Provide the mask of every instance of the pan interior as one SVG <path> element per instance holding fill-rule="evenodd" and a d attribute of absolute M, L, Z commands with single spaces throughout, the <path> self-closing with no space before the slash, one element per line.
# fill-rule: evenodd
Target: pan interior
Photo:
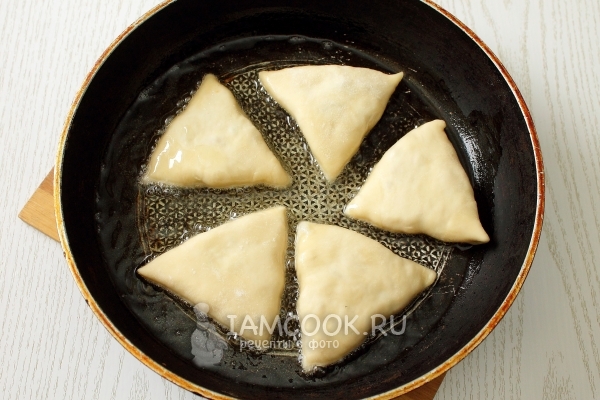
<path fill-rule="evenodd" d="M 221 360 L 212 365 L 199 365 L 194 360 L 193 339 L 197 324 L 191 307 L 138 278 L 135 272 L 138 267 L 191 237 L 218 226 L 233 218 L 277 205 L 284 205 L 288 208 L 289 231 L 285 290 L 280 315 L 282 321 L 294 314 L 298 290 L 294 267 L 294 241 L 296 224 L 304 220 L 346 227 L 377 240 L 398 255 L 411 259 L 441 274 L 452 250 L 451 246 L 424 236 L 393 234 L 350 219 L 343 215 L 343 208 L 356 194 L 372 168 L 386 150 L 411 129 L 438 116 L 413 81 L 401 83 L 391 99 L 382 118 L 364 141 L 357 154 L 334 184 L 327 183 L 293 119 L 270 98 L 258 80 L 258 71 L 310 64 L 337 64 L 367 67 L 395 73 L 400 66 L 386 63 L 360 51 L 330 41 L 297 36 L 268 36 L 221 44 L 177 64 L 142 91 L 119 125 L 106 155 L 98 192 L 98 233 L 109 272 L 126 305 L 140 322 L 169 349 L 190 362 L 190 368 L 207 369 L 248 384 L 291 388 L 338 383 L 368 374 L 375 366 L 384 367 L 391 358 L 405 354 L 429 332 L 451 302 L 451 295 L 461 280 L 449 282 L 444 275 L 432 294 L 430 289 L 414 301 L 396 320 L 409 315 L 404 334 L 396 339 L 396 354 L 371 352 L 372 343 L 387 337 L 371 338 L 344 362 L 324 369 L 313 375 L 303 374 L 298 362 L 298 341 L 301 335 L 281 335 L 276 332 L 273 340 L 292 345 L 261 353 L 240 349 L 239 341 L 227 338 L 221 328 L 214 332 L 228 342 Z M 186 189 L 160 185 L 143 185 L 139 178 L 146 168 L 144 163 L 168 124 L 186 105 L 205 73 L 216 73 L 232 92 L 246 113 L 263 134 L 265 140 L 295 180 L 290 189 L 276 190 L 260 186 L 234 189 Z M 132 209 L 121 207 L 123 197 L 136 197 L 135 208 L 137 219 L 128 218 Z M 123 164 L 139 166 L 125 176 L 118 168 Z M 289 333 L 298 329 L 297 321 L 290 320 Z M 243 58 L 249 64 L 241 66 L 233 60 Z M 423 301 L 426 311 L 413 313 Z"/>

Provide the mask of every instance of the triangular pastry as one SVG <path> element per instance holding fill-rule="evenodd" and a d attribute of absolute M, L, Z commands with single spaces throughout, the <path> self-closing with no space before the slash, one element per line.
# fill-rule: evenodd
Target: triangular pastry
<path fill-rule="evenodd" d="M 441 120 L 434 120 L 408 133 L 389 149 L 375 166 L 357 195 L 345 209 L 345 214 L 349 217 L 364 221 L 387 231 L 414 234 L 425 234 L 443 241 L 477 244 L 489 242 L 489 237 L 481 225 L 473 190 L 454 148 L 444 132 L 445 122 Z"/>
<path fill-rule="evenodd" d="M 278 206 L 265 210 L 250 214 L 193 237 L 177 247 L 166 252 L 139 269 L 138 273 L 146 279 L 162 287 L 192 304 L 204 303 L 209 306 L 208 315 L 225 327 L 230 328 L 233 320 L 233 331 L 250 340 L 267 340 L 271 336 L 267 329 L 252 331 L 253 326 L 260 327 L 262 315 L 265 319 L 265 323 L 271 326 L 280 312 L 280 305 L 285 282 L 285 260 L 288 237 L 288 227 L 285 207 Z M 251 319 L 244 323 L 248 315 Z"/>
<path fill-rule="evenodd" d="M 299 287 L 297 310 L 302 332 L 302 366 L 305 371 L 310 371 L 317 366 L 325 366 L 338 361 L 361 345 L 372 330 L 372 316 L 379 314 L 387 318 L 403 309 L 420 293 L 435 281 L 435 272 L 412 261 L 399 257 L 378 242 L 356 232 L 336 226 L 302 222 L 297 227 L 295 265 Z M 354 320 L 353 325 L 357 332 L 345 324 Z M 334 335 L 340 321 L 342 328 Z M 381 319 L 375 319 L 377 325 L 382 323 Z M 317 330 L 317 319 L 320 325 Z"/>
<path fill-rule="evenodd" d="M 296 121 L 327 180 L 334 181 L 359 148 L 364 137 L 380 119 L 392 94 L 403 77 L 402 73 L 390 75 L 370 69 L 335 65 L 323 65 L 319 66 L 304 66 L 288 68 L 276 71 L 263 71 L 259 73 L 259 79 L 266 90 Z"/>
<path fill-rule="evenodd" d="M 291 179 L 264 141 L 262 135 L 244 113 L 229 90 L 221 84 L 214 75 L 208 74 L 204 78 L 198 90 L 192 97 L 184 111 L 173 119 L 160 139 L 150 158 L 144 182 L 155 182 L 188 187 L 202 187 L 225 188 L 263 184 L 272 187 L 288 187 L 291 183 Z"/>

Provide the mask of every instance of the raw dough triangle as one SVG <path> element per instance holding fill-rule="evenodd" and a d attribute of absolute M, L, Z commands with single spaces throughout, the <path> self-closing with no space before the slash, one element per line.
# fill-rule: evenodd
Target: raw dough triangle
<path fill-rule="evenodd" d="M 271 336 L 266 329 L 255 332 L 249 329 L 241 331 L 245 317 L 250 316 L 253 322 L 244 326 L 260 326 L 261 315 L 265 317 L 265 321 L 270 327 L 278 314 L 285 282 L 285 260 L 288 238 L 288 227 L 285 207 L 278 206 L 247 215 L 189 239 L 179 246 L 161 255 L 138 270 L 139 274 L 148 280 L 164 288 L 192 304 L 204 303 L 209 306 L 208 315 L 228 329 L 231 325 L 227 315 L 235 315 L 234 331 L 251 340 L 267 340 Z"/>
<path fill-rule="evenodd" d="M 204 78 L 200 86 L 183 112 L 173 119 L 160 139 L 148 162 L 148 171 L 144 178 L 144 182 L 156 182 L 189 187 L 203 187 L 226 188 L 262 184 L 273 187 L 285 187 L 291 185 L 291 179 L 264 141 L 263 137 L 244 113 L 229 90 L 221 84 L 214 75 L 208 74 Z"/>
<path fill-rule="evenodd" d="M 389 75 L 371 69 L 332 65 L 294 67 L 276 71 L 263 71 L 259 73 L 259 79 L 269 94 L 295 119 L 323 173 L 329 181 L 334 181 L 359 148 L 364 137 L 380 119 L 392 94 L 402 78 L 404 73 Z"/>
<path fill-rule="evenodd" d="M 324 366 L 337 362 L 364 342 L 366 334 L 372 331 L 372 316 L 378 314 L 388 317 L 402 310 L 420 293 L 435 281 L 436 273 L 412 261 L 399 257 L 379 243 L 356 232 L 336 226 L 302 222 L 297 227 L 295 264 L 299 287 L 299 298 L 297 302 L 297 310 L 302 332 L 302 368 L 308 372 L 317 366 Z M 339 316 L 343 324 L 358 316 L 353 325 L 359 333 L 343 326 L 338 334 L 330 336 L 323 330 L 323 324 L 329 315 Z M 338 320 L 331 316 L 327 321 L 327 331 L 334 334 L 338 326 Z M 316 330 L 316 319 L 309 314 L 315 314 L 321 326 L 314 335 L 308 335 Z M 324 347 L 314 347 L 315 343 L 328 343 Z M 376 319 L 376 326 L 381 323 L 382 319 Z M 338 347 L 334 348 L 334 340 L 338 341 Z"/>
<path fill-rule="evenodd" d="M 416 234 L 422 233 L 443 241 L 477 244 L 489 242 L 489 237 L 481 225 L 473 190 L 466 174 L 451 143 L 444 132 L 445 122 L 441 120 L 434 120 L 408 133 L 389 149 L 374 168 L 358 194 L 345 209 L 345 214 L 353 218 L 367 222 L 377 227 L 393 232 Z"/>

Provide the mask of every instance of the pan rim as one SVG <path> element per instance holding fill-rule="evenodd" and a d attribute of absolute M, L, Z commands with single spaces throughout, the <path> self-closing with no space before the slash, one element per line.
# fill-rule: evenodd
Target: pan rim
<path fill-rule="evenodd" d="M 486 55 L 494 64 L 511 90 L 518 104 L 527 126 L 532 145 L 536 167 L 537 199 L 534 225 L 531 240 L 523 263 L 512 287 L 496 312 L 478 333 L 458 351 L 443 363 L 420 377 L 397 388 L 369 397 L 373 399 L 391 399 L 411 391 L 433 380 L 446 372 L 473 351 L 491 332 L 503 318 L 519 293 L 530 270 L 540 239 L 545 207 L 545 178 L 540 143 L 531 114 L 521 93 L 510 74 L 496 55 L 476 34 L 455 16 L 431 0 L 419 0 L 439 13 L 464 32 Z M 54 179 L 54 208 L 61 246 L 69 268 L 82 295 L 94 314 L 111 334 L 127 351 L 152 370 L 173 383 L 191 392 L 215 399 L 232 399 L 234 398 L 210 390 L 189 381 L 170 371 L 148 356 L 129 341 L 110 320 L 96 302 L 79 273 L 66 234 L 61 204 L 63 158 L 66 140 L 75 114 L 83 97 L 96 74 L 118 45 L 141 24 L 176 0 L 165 0 L 148 11 L 125 29 L 107 48 L 97 60 L 80 87 L 70 108 L 62 130 L 55 160 Z"/>

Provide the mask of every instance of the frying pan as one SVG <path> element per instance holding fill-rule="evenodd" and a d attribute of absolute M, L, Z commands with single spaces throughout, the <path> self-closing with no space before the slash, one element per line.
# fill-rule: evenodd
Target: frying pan
<path fill-rule="evenodd" d="M 89 306 L 114 337 L 135 356 L 158 373 L 186 389 L 211 398 L 334 398 L 395 397 L 430 381 L 460 361 L 490 333 L 512 304 L 529 270 L 539 240 L 544 206 L 544 185 L 541 155 L 531 116 L 515 84 L 496 57 L 469 29 L 433 3 L 413 0 L 389 1 L 318 1 L 232 0 L 208 1 L 180 0 L 164 2 L 131 26 L 105 52 L 87 78 L 72 107 L 60 143 L 55 176 L 55 205 L 60 236 L 69 267 Z M 190 363 L 189 340 L 194 325 L 182 318 L 181 306 L 136 279 L 134 271 L 148 256 L 139 232 L 140 189 L 137 180 L 156 134 L 205 72 L 216 72 L 222 79 L 247 66 L 271 61 L 323 62 L 331 51 L 333 62 L 374 68 L 388 72 L 405 71 L 405 77 L 394 97 L 414 110 L 386 121 L 399 129 L 436 117 L 447 121 L 449 135 L 473 185 L 483 225 L 492 241 L 479 247 L 452 247 L 437 284 L 410 316 L 405 336 L 386 336 L 369 344 L 345 362 L 315 376 L 302 376 L 296 360 L 273 356 L 233 355 L 242 364 L 202 369 Z M 369 154 L 369 148 L 384 150 L 405 131 L 391 139 L 384 134 L 385 120 L 368 136 L 359 154 Z"/>

